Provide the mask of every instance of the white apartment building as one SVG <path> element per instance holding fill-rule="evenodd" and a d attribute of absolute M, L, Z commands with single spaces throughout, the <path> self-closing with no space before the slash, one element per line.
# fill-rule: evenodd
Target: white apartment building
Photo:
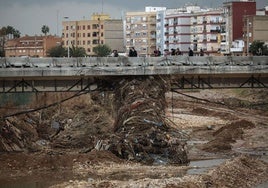
<path fill-rule="evenodd" d="M 200 7 L 196 6 L 188 6 L 188 7 L 177 9 L 170 9 L 163 11 L 157 12 L 157 25 L 156 29 L 157 37 L 157 46 L 161 51 L 175 49 L 179 48 L 183 53 L 187 53 L 189 47 L 197 53 L 202 49 L 207 53 L 217 53 L 220 47 L 219 39 L 221 28 L 222 23 L 223 25 L 222 10 L 201 9 Z"/>
<path fill-rule="evenodd" d="M 182 52 L 186 52 L 190 46 L 191 44 L 191 40 L 190 42 L 191 36 L 191 30 L 190 32 L 191 27 L 190 22 L 191 18 L 191 14 L 181 9 L 171 9 L 166 11 L 165 15 L 164 26 L 164 40 L 158 39 L 160 42 L 160 40 L 164 42 L 163 46 L 164 46 L 163 50 L 168 50 L 175 49 L 179 48 Z"/>

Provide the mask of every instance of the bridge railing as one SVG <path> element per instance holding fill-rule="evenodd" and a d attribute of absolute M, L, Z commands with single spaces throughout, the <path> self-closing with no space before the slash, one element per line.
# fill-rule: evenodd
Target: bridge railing
<path fill-rule="evenodd" d="M 132 66 L 136 67 L 141 66 L 239 66 L 262 65 L 268 65 L 268 56 L 201 56 L 195 56 L 191 57 L 185 56 L 168 56 L 166 57 L 96 57 L 74 58 L 22 58 L 18 57 L 0 58 L 0 68 L 47 68 L 51 67 L 55 68 L 70 67 L 119 67 Z"/>

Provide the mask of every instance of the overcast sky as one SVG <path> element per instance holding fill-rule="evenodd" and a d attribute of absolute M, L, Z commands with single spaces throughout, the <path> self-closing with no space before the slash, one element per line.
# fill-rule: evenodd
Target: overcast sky
<path fill-rule="evenodd" d="M 131 1 L 127 0 L 0 0 L 0 28 L 9 25 L 20 31 L 22 35 L 28 34 L 29 35 L 41 35 L 41 27 L 46 24 L 50 29 L 50 34 L 54 34 L 61 35 L 63 17 L 68 16 L 70 20 L 81 20 L 85 19 L 89 20 L 91 15 L 94 13 L 101 13 L 101 12 L 109 14 L 113 18 L 121 18 L 123 12 L 130 11 L 144 11 L 144 6 L 161 6 L 169 8 L 177 8 L 182 7 L 188 3 L 196 4 L 202 7 L 221 7 L 226 0 L 135 0 Z M 263 8 L 264 6 L 268 6 L 268 0 L 256 0 L 257 4 L 257 8 Z"/>

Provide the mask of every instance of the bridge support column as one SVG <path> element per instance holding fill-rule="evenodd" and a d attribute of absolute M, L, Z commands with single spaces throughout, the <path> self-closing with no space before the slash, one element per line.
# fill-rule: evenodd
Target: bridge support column
<path fill-rule="evenodd" d="M 170 85 L 167 78 L 159 76 L 146 76 L 142 77 L 128 77 L 118 83 L 115 87 L 115 91 L 114 102 L 116 115 L 115 119 L 114 128 L 115 133 L 110 150 L 117 155 L 123 158 L 136 161 L 143 162 L 147 164 L 152 163 L 174 163 L 179 164 L 188 163 L 187 153 L 184 147 L 185 145 L 179 130 L 171 127 L 168 120 L 165 115 L 166 102 L 165 97 L 165 92 L 169 90 Z"/>

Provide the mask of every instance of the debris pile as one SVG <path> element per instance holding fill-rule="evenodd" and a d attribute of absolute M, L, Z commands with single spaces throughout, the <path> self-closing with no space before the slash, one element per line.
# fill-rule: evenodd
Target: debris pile
<path fill-rule="evenodd" d="M 6 119 L 0 121 L 0 152 L 6 152 L 6 151 L 10 152 L 15 151 L 34 150 L 33 140 L 37 139 L 38 138 L 38 134 L 36 130 L 37 125 L 36 121 L 33 116 L 27 115 L 23 115 L 25 116 L 19 117 L 21 118 L 13 117 Z"/>
<path fill-rule="evenodd" d="M 244 131 L 242 130 L 247 129 L 251 129 L 255 127 L 255 125 L 251 122 L 244 120 L 238 120 L 240 121 L 236 121 L 224 126 L 217 130 L 213 133 L 214 139 L 203 145 L 202 149 L 209 152 L 218 152 L 222 151 L 231 150 L 232 148 L 231 144 L 235 142 L 238 139 L 242 139 L 242 138 Z"/>
<path fill-rule="evenodd" d="M 113 120 L 101 106 L 92 104 L 90 105 L 80 105 L 72 119 L 68 119 L 67 121 L 62 122 L 64 125 L 64 130 L 58 134 L 53 137 L 51 145 L 55 148 L 74 149 L 74 148 L 79 149 L 84 149 L 84 152 L 88 152 L 95 148 L 96 143 L 103 139 L 108 138 L 112 131 L 112 126 Z M 78 108 L 78 106 L 75 107 Z"/>
<path fill-rule="evenodd" d="M 115 88 L 115 97 L 114 95 L 115 105 L 114 110 L 116 114 L 114 126 L 115 135 L 110 140 L 110 145 L 109 150 L 118 156 L 125 159 L 132 160 L 148 164 L 183 164 L 188 163 L 187 152 L 185 148 L 185 141 L 182 133 L 178 130 L 173 129 L 171 125 L 172 122 L 167 119 L 165 115 L 166 102 L 165 97 L 165 93 L 169 87 L 169 83 L 161 76 L 152 76 L 148 77 L 132 78 L 127 78 L 118 83 L 118 84 Z"/>

